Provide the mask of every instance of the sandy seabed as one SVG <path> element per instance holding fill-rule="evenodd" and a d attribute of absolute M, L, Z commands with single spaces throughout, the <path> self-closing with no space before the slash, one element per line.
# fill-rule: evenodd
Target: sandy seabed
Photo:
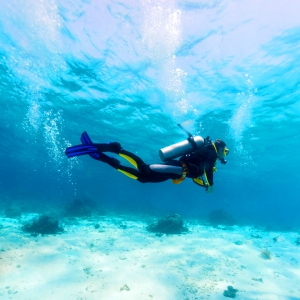
<path fill-rule="evenodd" d="M 235 299 L 253 299 L 266 300 L 287 299 L 291 300 L 300 299 L 300 247 L 295 243 L 299 236 L 298 232 L 266 232 L 257 228 L 233 226 L 229 228 L 205 226 L 194 221 L 184 222 L 190 232 L 179 235 L 157 235 L 146 230 L 146 223 L 134 218 L 124 216 L 96 217 L 85 220 L 78 219 L 74 222 L 63 224 L 65 232 L 57 235 L 32 236 L 21 231 L 22 222 L 36 216 L 32 214 L 24 216 L 19 220 L 0 217 L 0 299 L 69 299 L 146 300 L 228 299 L 223 294 L 229 285 L 238 290 Z M 264 259 L 260 253 L 267 249 L 271 254 L 271 259 Z M 100 228 L 94 228 L 97 223 Z"/>

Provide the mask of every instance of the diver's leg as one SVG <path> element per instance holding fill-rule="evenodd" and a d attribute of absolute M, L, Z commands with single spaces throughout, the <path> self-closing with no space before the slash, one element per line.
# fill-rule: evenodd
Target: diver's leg
<path fill-rule="evenodd" d="M 121 148 L 120 152 L 118 154 L 125 159 L 137 169 L 134 169 L 130 167 L 120 165 L 118 169 L 118 171 L 119 171 L 128 176 L 142 183 L 152 182 L 153 173 L 150 169 L 148 165 L 139 157 L 133 153 L 132 153 Z"/>
<path fill-rule="evenodd" d="M 106 163 L 116 169 L 118 169 L 119 165 L 120 165 L 120 161 L 117 159 L 113 157 L 107 156 L 106 154 L 99 152 L 97 152 L 97 157 L 92 157 L 95 159 L 102 162 Z"/>
<path fill-rule="evenodd" d="M 142 172 L 146 170 L 148 168 L 149 169 L 148 165 L 144 163 L 144 161 L 139 157 L 133 153 L 122 149 L 122 146 L 117 142 L 109 142 L 111 143 L 106 143 L 96 144 L 98 143 L 93 144 L 98 150 L 100 152 L 111 152 L 117 154 L 125 159 L 130 163 L 136 168 Z"/>
<path fill-rule="evenodd" d="M 120 143 L 116 142 L 110 142 L 108 143 L 94 143 L 93 145 L 97 148 L 99 152 L 110 152 L 114 153 L 119 154 L 122 149 Z"/>
<path fill-rule="evenodd" d="M 153 182 L 151 183 L 157 183 L 176 178 L 182 176 L 184 169 L 182 163 L 176 160 L 169 161 L 163 164 L 157 164 L 147 165 L 141 158 L 134 154 L 121 148 L 119 155 L 127 160 L 134 166 L 139 170 L 136 170 L 132 168 L 124 167 L 120 165 L 119 171 L 124 170 L 133 174 L 138 177 L 133 179 L 137 179 L 141 183 Z M 124 172 L 123 172 L 126 175 L 132 178 L 134 178 Z M 128 168 L 128 171 L 124 169 Z"/>
<path fill-rule="evenodd" d="M 93 158 L 99 161 L 106 163 L 124 174 L 143 183 L 150 182 L 161 182 L 171 178 L 162 174 L 158 177 L 157 171 L 156 175 L 142 159 L 136 155 L 128 151 L 124 150 L 118 142 L 102 143 L 93 143 L 92 141 L 86 132 L 82 132 L 81 139 L 82 145 L 74 146 L 66 148 L 66 156 L 71 157 L 88 154 Z M 111 152 L 119 155 L 131 163 L 136 169 L 129 167 L 121 165 L 120 161 L 117 159 L 106 155 L 102 152 Z"/>
<path fill-rule="evenodd" d="M 131 152 L 127 151 L 123 149 L 122 148 L 118 154 L 125 159 L 130 163 L 136 168 L 140 170 L 141 171 L 143 171 L 147 165 L 140 157 Z"/>
<path fill-rule="evenodd" d="M 147 183 L 149 182 L 156 183 L 165 181 L 169 179 L 173 179 L 178 177 L 178 175 L 182 175 L 183 170 L 180 162 L 178 164 L 172 165 L 163 164 L 149 165 L 145 164 L 141 158 L 136 155 L 132 153 L 122 149 L 119 155 L 127 160 L 136 167 L 136 169 L 127 166 L 123 166 L 117 159 L 110 157 L 103 153 L 101 153 L 101 158 L 100 160 L 107 163 L 123 174 L 142 183 Z"/>
<path fill-rule="evenodd" d="M 117 169 L 118 171 L 131 178 L 137 180 L 141 182 L 147 182 L 142 180 L 144 180 L 142 175 L 140 171 L 131 167 L 124 166 L 120 164 Z"/>
<path fill-rule="evenodd" d="M 138 169 L 139 169 L 139 166 L 144 167 L 145 164 L 141 158 L 134 154 L 130 152 L 123 149 L 122 148 L 121 144 L 117 142 L 111 142 L 107 143 L 93 143 L 92 145 L 97 148 L 98 152 L 111 152 L 119 155 L 127 160 Z"/>
<path fill-rule="evenodd" d="M 103 162 L 108 164 L 119 171 L 128 176 L 141 182 L 147 182 L 147 173 L 150 173 L 149 167 L 143 162 L 141 158 L 132 153 L 125 150 L 121 147 L 120 143 L 116 142 L 102 143 L 93 143 L 85 131 L 81 137 L 82 143 L 86 145 L 93 145 L 96 149 L 97 153 L 90 155 L 95 159 Z M 108 156 L 102 152 L 111 152 L 119 155 L 131 163 L 136 169 L 129 167 L 121 165 L 119 160 L 115 158 Z"/>
<path fill-rule="evenodd" d="M 122 148 L 121 144 L 117 142 L 111 142 L 107 143 L 93 143 L 93 147 L 94 145 L 98 150 L 100 152 L 111 152 L 119 155 L 127 160 L 133 165 L 134 165 L 137 169 L 139 165 L 141 165 L 145 164 L 141 158 L 134 154 L 130 152 L 123 149 Z"/>
<path fill-rule="evenodd" d="M 108 164 L 125 175 L 133 179 L 135 179 L 141 182 L 146 182 L 146 180 L 139 170 L 129 167 L 121 165 L 120 161 L 118 159 L 111 157 L 110 157 L 103 153 L 99 153 L 99 158 L 94 158 L 96 159 L 103 162 Z"/>
<path fill-rule="evenodd" d="M 152 173 L 148 165 L 144 163 L 142 159 L 136 155 L 130 152 L 123 149 L 119 142 L 99 143 L 93 143 L 85 131 L 81 136 L 81 140 L 83 144 L 93 145 L 97 150 L 96 154 L 90 155 L 95 159 L 101 161 L 108 164 L 124 174 L 129 177 L 137 180 L 143 183 L 149 182 L 148 175 Z M 129 167 L 121 165 L 119 160 L 115 159 L 117 158 L 110 157 L 102 152 L 111 152 L 119 155 L 125 159 L 135 167 L 136 169 Z"/>

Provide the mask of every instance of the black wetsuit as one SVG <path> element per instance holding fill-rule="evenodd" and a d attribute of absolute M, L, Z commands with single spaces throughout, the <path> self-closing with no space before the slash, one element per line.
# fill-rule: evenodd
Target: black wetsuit
<path fill-rule="evenodd" d="M 188 173 L 185 177 L 192 178 L 197 178 L 201 176 L 203 176 L 204 172 L 205 171 L 209 185 L 213 186 L 213 169 L 216 163 L 217 157 L 217 155 L 214 146 L 211 144 L 204 146 L 200 151 L 185 155 L 180 158 L 179 161 L 186 163 L 188 169 Z"/>
<path fill-rule="evenodd" d="M 121 145 L 117 143 L 110 143 L 108 144 L 95 144 L 99 150 L 100 157 L 96 159 L 106 163 L 113 167 L 124 174 L 142 183 L 156 183 L 165 181 L 171 179 L 178 179 L 180 175 L 173 173 L 165 173 L 153 171 L 150 167 L 151 165 L 146 164 L 141 158 L 136 155 L 121 148 Z M 201 151 L 194 152 L 183 156 L 178 160 L 171 160 L 159 165 L 174 166 L 183 168 L 183 164 L 185 164 L 187 168 L 187 172 L 186 177 L 195 179 L 203 175 L 205 170 L 209 185 L 213 185 L 213 168 L 215 165 L 217 159 L 217 155 L 213 145 L 208 143 Z M 135 168 L 122 165 L 119 160 L 106 155 L 102 152 L 113 152 L 128 160 Z M 198 184 L 195 180 L 194 182 Z"/>

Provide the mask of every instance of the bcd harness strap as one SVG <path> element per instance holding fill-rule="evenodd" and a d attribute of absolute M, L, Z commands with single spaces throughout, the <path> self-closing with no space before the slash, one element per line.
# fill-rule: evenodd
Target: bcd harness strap
<path fill-rule="evenodd" d="M 213 146 L 215 150 L 215 151 L 217 155 L 217 151 L 218 152 L 216 147 L 215 144 L 216 143 L 211 142 L 211 143 Z"/>
<path fill-rule="evenodd" d="M 184 163 L 182 163 L 183 172 L 180 178 L 178 179 L 172 179 L 172 182 L 175 184 L 180 184 L 185 178 L 188 172 L 188 169 L 186 164 Z"/>

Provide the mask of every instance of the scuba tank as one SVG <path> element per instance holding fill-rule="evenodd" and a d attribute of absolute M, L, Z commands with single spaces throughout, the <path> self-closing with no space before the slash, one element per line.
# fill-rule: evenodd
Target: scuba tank
<path fill-rule="evenodd" d="M 177 124 L 182 130 L 188 134 L 188 138 L 185 140 L 169 146 L 163 148 L 159 150 L 159 155 L 162 161 L 165 162 L 172 159 L 191 153 L 200 149 L 204 146 L 205 142 L 203 138 L 200 136 L 192 136 L 192 134 L 185 129 L 179 124 Z"/>

